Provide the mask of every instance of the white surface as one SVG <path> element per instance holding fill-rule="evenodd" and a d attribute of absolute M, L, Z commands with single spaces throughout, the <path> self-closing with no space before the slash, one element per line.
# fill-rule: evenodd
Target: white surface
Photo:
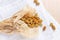
<path fill-rule="evenodd" d="M 8 4 L 3 3 L 3 5 L 0 5 L 0 16 L 1 14 L 0 20 L 2 20 L 8 18 L 16 12 L 22 8 L 27 4 L 32 7 L 36 9 L 39 15 L 43 20 L 43 24 L 47 26 L 47 27 L 46 31 L 42 32 L 42 29 L 40 33 L 39 31 L 39 36 L 37 36 L 37 37 L 33 39 L 29 39 L 25 38 L 20 35 L 14 34 L 12 35 L 0 34 L 0 40 L 60 40 L 59 36 L 60 38 L 60 34 L 58 33 L 60 33 L 59 29 L 60 31 L 60 26 L 50 15 L 44 8 L 42 3 L 41 0 L 40 1 L 40 6 L 36 6 L 33 2 L 33 0 L 31 0 L 27 1 L 29 0 L 24 1 L 26 0 L 18 1 L 20 0 L 16 1 L 14 3 L 14 1 L 11 3 L 6 3 Z M 56 31 L 53 31 L 49 26 L 50 22 L 53 22 L 54 23 L 56 27 Z M 6 2 L 8 2 L 7 0 Z M 0 4 L 1 4 L 1 3 L 0 2 Z"/>
<path fill-rule="evenodd" d="M 25 6 L 25 1 L 21 0 L 17 0 L 19 1 L 15 0 L 14 1 L 12 0 L 11 1 L 10 3 L 8 0 L 4 1 L 6 2 L 2 1 L 1 0 L 0 7 L 0 11 L 1 19 L 0 17 L 1 20 L 0 21 L 10 17 L 12 15 L 17 12 L 17 11 Z"/>

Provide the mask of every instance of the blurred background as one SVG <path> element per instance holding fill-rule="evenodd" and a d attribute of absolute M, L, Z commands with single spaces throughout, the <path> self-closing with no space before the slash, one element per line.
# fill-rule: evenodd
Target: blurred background
<path fill-rule="evenodd" d="M 51 13 L 52 16 L 56 19 L 59 24 L 60 22 L 60 0 L 42 0 L 45 7 L 48 11 L 50 13 Z M 12 3 L 13 1 L 17 1 L 15 0 L 11 1 L 13 0 L 0 0 L 0 5 L 6 4 L 7 6 L 8 3 Z M 9 2 L 6 2 L 7 1 Z"/>
<path fill-rule="evenodd" d="M 48 11 L 49 12 L 50 12 L 53 17 L 58 21 L 59 24 L 60 22 L 60 0 L 42 0 L 45 7 Z"/>

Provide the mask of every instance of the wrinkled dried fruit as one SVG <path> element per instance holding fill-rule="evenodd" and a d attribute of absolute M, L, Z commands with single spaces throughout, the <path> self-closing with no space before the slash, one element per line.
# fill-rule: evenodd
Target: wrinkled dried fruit
<path fill-rule="evenodd" d="M 29 17 L 31 16 L 26 15 L 24 16 L 20 19 L 20 20 L 24 21 L 27 25 L 28 23 L 28 25 L 30 28 L 37 27 L 41 24 L 42 24 L 42 21 L 39 17 L 35 16 Z"/>

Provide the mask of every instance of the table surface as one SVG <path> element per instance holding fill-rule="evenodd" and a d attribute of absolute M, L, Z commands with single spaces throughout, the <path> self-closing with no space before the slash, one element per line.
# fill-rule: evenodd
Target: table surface
<path fill-rule="evenodd" d="M 58 22 L 60 23 L 60 17 L 59 19 L 60 15 L 60 9 L 59 11 L 60 7 L 59 3 L 60 5 L 60 0 L 43 0 L 43 3 L 45 7 L 48 11 L 48 12 L 52 13 L 51 14 L 57 21 Z"/>

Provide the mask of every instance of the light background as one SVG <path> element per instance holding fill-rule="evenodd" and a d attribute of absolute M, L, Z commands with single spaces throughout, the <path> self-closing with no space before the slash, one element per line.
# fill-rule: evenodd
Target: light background
<path fill-rule="evenodd" d="M 45 7 L 51 14 L 60 24 L 60 0 L 43 0 L 43 3 Z"/>

